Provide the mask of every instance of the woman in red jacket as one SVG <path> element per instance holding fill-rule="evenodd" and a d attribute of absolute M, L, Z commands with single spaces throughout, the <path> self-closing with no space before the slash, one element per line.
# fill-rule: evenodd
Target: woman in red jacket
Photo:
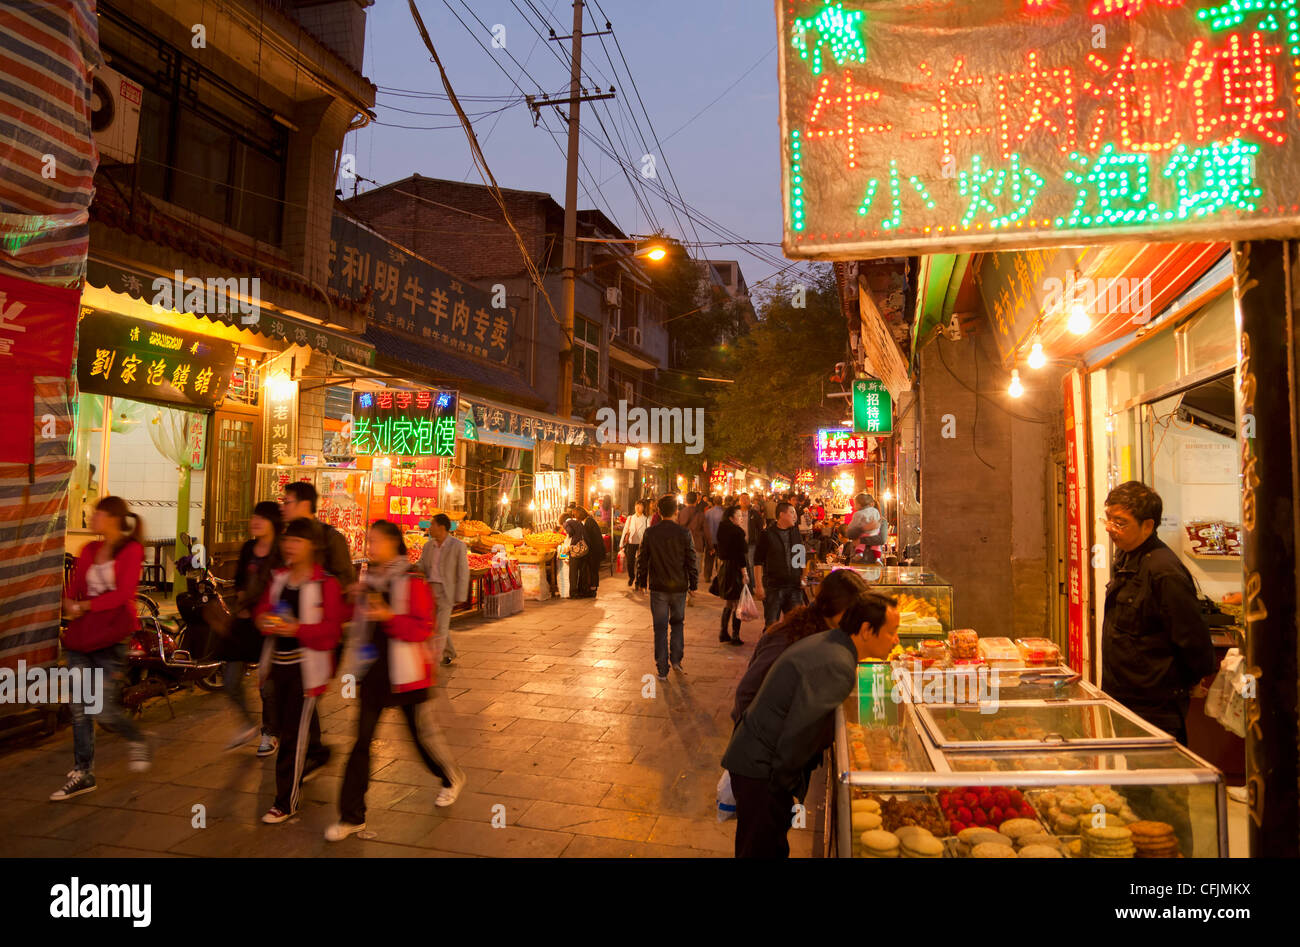
<path fill-rule="evenodd" d="M 151 766 L 148 744 L 134 721 L 124 714 L 118 700 L 123 678 L 126 647 L 124 642 L 138 627 L 135 599 L 144 552 L 141 542 L 141 521 L 120 497 L 106 496 L 95 505 L 90 527 L 104 538 L 85 545 L 78 558 L 72 582 L 62 608 L 70 623 L 63 639 L 68 668 L 83 676 L 90 672 L 102 709 L 97 715 L 100 725 L 127 738 L 129 769 L 141 773 Z M 50 796 L 51 801 L 60 801 L 97 789 L 93 771 L 95 744 L 94 720 L 87 710 L 92 701 L 72 704 L 74 751 L 74 766 L 65 785 Z"/>
<path fill-rule="evenodd" d="M 256 625 L 265 637 L 259 672 L 262 682 L 270 678 L 276 718 L 280 723 L 280 741 L 276 762 L 276 798 L 261 821 L 271 824 L 285 822 L 297 812 L 302 784 L 329 761 L 330 750 L 322 744 L 316 700 L 324 691 L 333 672 L 334 650 L 341 638 L 342 624 L 349 616 L 338 581 L 322 569 L 317 560 L 315 523 L 305 518 L 292 521 L 285 529 L 280 545 L 287 567 L 275 571 L 261 603 L 254 611 Z"/>
<path fill-rule="evenodd" d="M 401 530 L 386 519 L 372 523 L 368 535 L 370 566 L 363 580 L 357 618 L 351 633 L 358 638 L 349 641 L 347 668 L 360 678 L 360 709 L 357 738 L 345 769 L 340 799 L 340 821 L 326 829 L 326 840 L 339 841 L 365 828 L 365 797 L 370 771 L 370 748 L 376 726 L 385 707 L 400 706 L 417 748 L 429 771 L 444 784 L 434 802 L 438 807 L 452 806 L 466 781 L 465 773 L 455 763 L 434 719 L 428 692 L 434 681 L 434 663 L 431 645 L 435 605 L 423 572 L 410 564 Z"/>

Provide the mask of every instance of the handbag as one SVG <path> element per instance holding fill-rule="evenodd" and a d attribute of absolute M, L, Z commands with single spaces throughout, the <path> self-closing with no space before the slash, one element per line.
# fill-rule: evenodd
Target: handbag
<path fill-rule="evenodd" d="M 588 547 L 585 541 L 580 541 L 571 545 L 569 551 L 569 557 L 571 560 L 585 557 L 588 553 Z"/>
<path fill-rule="evenodd" d="M 742 585 L 739 602 L 735 614 L 743 621 L 750 621 L 761 620 L 764 616 L 762 611 L 758 606 L 749 589 L 748 585 Z"/>

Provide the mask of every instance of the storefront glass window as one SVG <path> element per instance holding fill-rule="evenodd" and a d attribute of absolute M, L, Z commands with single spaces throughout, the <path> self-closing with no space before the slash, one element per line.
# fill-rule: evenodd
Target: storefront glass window
<path fill-rule="evenodd" d="M 1231 294 L 1225 294 L 1204 308 L 1183 327 L 1178 330 L 1184 374 L 1190 374 L 1236 358 L 1236 343 L 1235 303 Z"/>

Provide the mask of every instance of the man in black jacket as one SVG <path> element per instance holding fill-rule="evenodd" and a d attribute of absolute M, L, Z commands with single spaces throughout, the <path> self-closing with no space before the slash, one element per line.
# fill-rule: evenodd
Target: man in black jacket
<path fill-rule="evenodd" d="M 659 680 L 667 680 L 669 663 L 680 673 L 684 673 L 681 664 L 684 651 L 684 622 L 687 593 L 696 591 L 698 579 L 698 558 L 690 531 L 674 521 L 677 505 L 675 496 L 666 493 L 657 503 L 661 521 L 646 530 L 637 557 L 636 588 L 643 589 L 649 586 L 651 611 L 654 631 L 654 653 Z M 671 645 L 668 637 L 671 625 Z"/>
<path fill-rule="evenodd" d="M 318 494 L 314 486 L 306 482 L 292 482 L 286 485 L 280 502 L 285 525 L 299 518 L 309 519 L 315 524 L 320 538 L 317 544 L 317 553 L 325 570 L 335 576 L 344 592 L 352 591 L 357 579 L 348 543 L 342 534 L 331 525 L 316 518 Z"/>
<path fill-rule="evenodd" d="M 1187 742 L 1186 719 L 1192 686 L 1217 668 L 1211 636 L 1200 609 L 1193 580 L 1174 552 L 1155 535 L 1164 510 L 1160 496 L 1141 482 L 1129 481 L 1112 489 L 1105 499 L 1106 530 L 1119 552 L 1114 561 L 1111 580 L 1106 591 L 1103 630 L 1103 688 L 1116 699 L 1154 725 L 1174 735 L 1184 746 Z"/>
<path fill-rule="evenodd" d="M 896 599 L 864 591 L 844 613 L 837 628 L 815 634 L 790 646 L 774 663 L 735 730 L 721 763 L 730 774 L 737 814 L 735 857 L 789 857 L 788 834 L 796 803 L 806 795 L 811 774 L 832 742 L 835 709 L 851 694 L 856 682 L 858 663 L 869 658 L 884 659 L 896 644 L 899 619 Z"/>
<path fill-rule="evenodd" d="M 783 616 L 802 604 L 802 577 L 807 561 L 807 550 L 802 544 L 802 537 L 795 525 L 795 511 L 792 504 L 782 501 L 776 506 L 776 518 L 761 535 L 754 557 L 755 597 L 764 601 L 765 627 L 769 627 Z"/>

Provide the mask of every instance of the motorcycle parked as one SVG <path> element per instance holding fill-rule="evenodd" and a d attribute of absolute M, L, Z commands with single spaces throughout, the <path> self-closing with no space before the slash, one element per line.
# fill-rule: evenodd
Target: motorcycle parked
<path fill-rule="evenodd" d="M 190 537 L 182 533 L 181 540 L 186 546 L 188 554 L 177 561 L 176 567 L 185 573 L 186 590 L 177 596 L 178 617 L 175 622 L 152 615 L 141 615 L 139 628 L 129 642 L 125 685 L 122 694 L 123 704 L 137 711 L 147 700 L 160 696 L 166 697 L 179 688 L 195 685 L 206 691 L 218 691 L 223 685 L 223 663 L 213 657 L 219 636 L 230 625 L 231 615 L 220 593 L 221 586 L 230 584 L 211 575 L 206 562 L 196 562 Z"/>

